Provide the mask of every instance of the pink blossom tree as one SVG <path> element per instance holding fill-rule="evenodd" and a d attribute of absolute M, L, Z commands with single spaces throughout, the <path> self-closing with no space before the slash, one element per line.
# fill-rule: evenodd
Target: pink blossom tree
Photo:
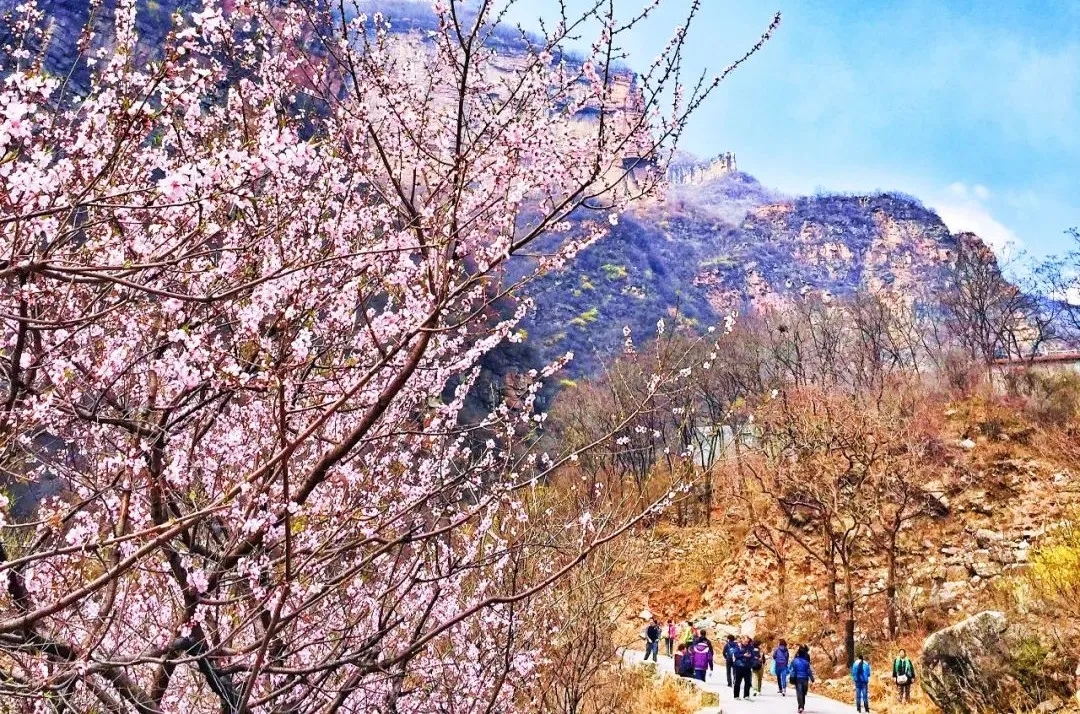
<path fill-rule="evenodd" d="M 484 353 L 514 338 L 526 299 L 510 314 L 498 308 L 532 277 L 569 261 L 631 202 L 654 192 L 661 171 L 688 117 L 724 76 L 704 77 L 684 90 L 679 81 L 685 26 L 632 87 L 615 81 L 620 40 L 658 4 L 620 24 L 607 1 L 574 18 L 563 11 L 541 38 L 523 36 L 510 66 L 489 42 L 501 18 L 485 0 L 464 16 L 458 2 L 434 2 L 438 30 L 426 37 L 392 32 L 388 20 L 341 6 L 232 0 L 177 16 L 166 42 L 148 62 L 135 31 L 135 0 L 118 0 L 113 27 L 89 25 L 82 40 L 91 86 L 80 93 L 42 66 L 47 24 L 32 2 L 20 7 L 0 93 L 0 365 L 0 464 L 10 480 L 57 476 L 64 489 L 39 504 L 30 520 L 4 521 L 0 610 L 0 690 L 36 710 L 140 712 L 531 711 L 522 683 L 536 669 L 544 619 L 528 617 L 536 598 L 589 554 L 665 503 L 664 497 L 616 518 L 586 507 L 543 509 L 542 491 L 549 475 L 575 453 L 538 453 L 535 437 L 544 424 L 535 396 L 560 364 L 534 373 L 519 398 L 505 400 L 476 424 L 458 419 Z M 592 30 L 598 38 L 578 61 L 566 62 L 560 49 L 570 35 Z M 658 363 L 640 407 L 688 367 Z M 595 219 L 569 221 L 575 211 L 597 214 Z"/>

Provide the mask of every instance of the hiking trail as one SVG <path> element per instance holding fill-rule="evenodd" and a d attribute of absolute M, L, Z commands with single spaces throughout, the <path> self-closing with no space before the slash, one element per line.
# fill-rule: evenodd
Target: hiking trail
<path fill-rule="evenodd" d="M 726 675 L 722 662 L 714 671 L 707 673 L 706 681 L 697 685 L 704 691 L 718 693 L 721 708 L 707 707 L 700 710 L 700 714 L 778 714 L 796 714 L 797 708 L 794 686 L 789 685 L 786 697 L 778 694 L 775 678 L 765 672 L 761 695 L 752 696 L 750 701 L 734 700 L 732 689 L 726 685 Z M 812 684 L 811 691 L 807 699 L 806 714 L 850 714 L 855 711 L 853 689 L 851 703 L 842 702 L 814 694 Z M 673 659 L 660 654 L 656 663 L 657 671 L 663 676 L 675 676 Z M 644 664 L 642 647 L 623 650 L 624 661 L 635 666 Z"/>

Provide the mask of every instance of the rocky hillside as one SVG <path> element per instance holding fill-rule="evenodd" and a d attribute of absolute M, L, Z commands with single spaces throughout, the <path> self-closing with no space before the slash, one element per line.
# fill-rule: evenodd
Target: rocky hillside
<path fill-rule="evenodd" d="M 1075 514 L 1080 504 L 1080 479 L 1072 449 L 1063 449 L 1059 437 L 1008 400 L 975 395 L 948 406 L 943 444 L 947 451 L 946 464 L 924 488 L 935 502 L 934 517 L 918 524 L 898 565 L 905 577 L 900 592 L 902 629 L 919 636 L 986 609 L 1000 609 L 1010 602 L 1011 577 L 1020 573 L 1045 535 Z M 722 486 L 726 494 L 742 494 L 740 499 L 722 495 L 710 529 L 658 531 L 652 543 L 654 574 L 641 605 L 664 617 L 708 616 L 716 622 L 755 628 L 767 637 L 785 636 L 815 642 L 837 660 L 843 656 L 831 624 L 820 619 L 825 582 L 821 568 L 792 542 L 785 549 L 787 577 L 782 593 L 776 558 L 747 531 L 747 521 L 738 504 L 746 497 L 746 489 L 734 480 Z M 884 564 L 868 569 L 859 586 L 859 641 L 869 646 L 889 640 L 884 633 Z"/>
<path fill-rule="evenodd" d="M 704 168 L 690 171 L 680 164 L 671 173 L 672 184 L 665 198 L 623 215 L 608 237 L 582 253 L 569 271 L 547 277 L 530 289 L 538 307 L 526 326 L 530 342 L 546 359 L 569 350 L 575 351 L 574 374 L 587 374 L 622 345 L 624 325 L 643 339 L 653 334 L 658 319 L 675 317 L 692 326 L 714 323 L 730 312 L 744 312 L 758 305 L 809 292 L 837 296 L 869 291 L 907 296 L 920 295 L 944 286 L 944 270 L 961 237 L 951 233 L 939 217 L 912 197 L 893 193 L 784 197 L 763 186 L 750 175 L 739 171 Z M 733 169 L 733 160 L 724 155 L 715 162 Z M 600 219 L 582 215 L 582 221 Z"/>

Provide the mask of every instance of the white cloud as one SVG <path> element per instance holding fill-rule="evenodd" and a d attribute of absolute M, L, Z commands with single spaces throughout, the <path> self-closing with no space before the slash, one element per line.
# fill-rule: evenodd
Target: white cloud
<path fill-rule="evenodd" d="M 985 242 L 992 247 L 997 254 L 1001 255 L 1007 251 L 1019 249 L 1021 242 L 1013 231 L 995 219 L 985 207 L 974 201 L 963 201 L 943 202 L 939 201 L 932 206 L 952 232 L 971 232 L 976 234 Z"/>
<path fill-rule="evenodd" d="M 965 182 L 954 182 L 948 186 L 949 193 L 962 198 L 967 198 L 972 197 L 979 201 L 984 201 L 988 200 L 990 196 L 990 192 L 988 188 L 980 183 L 969 187 Z"/>
<path fill-rule="evenodd" d="M 999 256 L 1008 250 L 1018 249 L 1021 245 L 1021 241 L 1013 231 L 993 217 L 986 203 L 991 195 L 990 189 L 981 184 L 969 185 L 963 182 L 955 182 L 949 185 L 939 200 L 931 201 L 934 209 L 952 232 L 971 232 L 976 234 L 992 247 Z"/>

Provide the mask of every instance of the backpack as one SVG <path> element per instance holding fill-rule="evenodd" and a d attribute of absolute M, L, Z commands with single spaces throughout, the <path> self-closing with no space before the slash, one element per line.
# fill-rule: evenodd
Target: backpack
<path fill-rule="evenodd" d="M 694 673 L 693 658 L 692 653 L 688 650 L 684 650 L 680 660 L 678 674 L 682 676 L 692 677 Z"/>

